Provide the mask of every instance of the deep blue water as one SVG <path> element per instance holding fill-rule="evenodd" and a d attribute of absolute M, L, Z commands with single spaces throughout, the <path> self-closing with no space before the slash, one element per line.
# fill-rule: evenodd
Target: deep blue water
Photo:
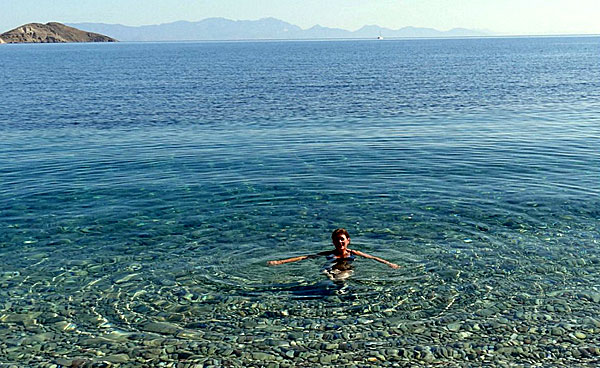
<path fill-rule="evenodd" d="M 82 335 L 103 336 L 113 332 L 144 333 L 149 322 L 166 321 L 188 331 L 209 320 L 230 320 L 202 328 L 225 337 L 248 332 L 241 321 L 275 326 L 269 335 L 287 336 L 275 327 L 297 322 L 299 330 L 337 318 L 341 326 L 360 318 L 400 325 L 426 324 L 429 331 L 457 320 L 472 327 L 502 318 L 548 330 L 568 321 L 590 335 L 590 319 L 600 311 L 596 298 L 600 287 L 600 38 L 542 38 L 289 42 L 125 43 L 109 44 L 1 45 L 0 50 L 0 257 L 2 261 L 0 314 L 55 313 Z M 323 261 L 314 260 L 268 268 L 265 261 L 329 249 L 331 231 L 338 226 L 349 229 L 353 247 L 400 264 L 398 271 L 366 259 L 355 260 L 355 272 L 340 292 L 319 271 Z M 473 344 L 507 340 L 512 333 L 471 330 Z M 552 351 L 542 332 L 538 344 L 547 362 L 578 358 L 563 351 Z M 6 317 L 1 325 L 14 343 L 28 335 L 26 328 Z M 104 318 L 101 323 L 63 310 L 66 303 L 84 315 L 91 308 Z M 570 304 L 570 308 L 543 311 L 551 318 L 536 318 L 540 304 Z M 400 346 L 400 341 L 375 335 L 379 346 Z M 457 339 L 451 334 L 429 345 L 447 346 Z M 59 331 L 57 345 L 78 345 Z M 344 317 L 323 314 L 322 308 L 345 312 Z M 242 355 L 233 360 L 243 366 L 253 360 Z M 35 324 L 43 331 L 55 328 L 42 320 Z M 212 353 L 210 358 L 228 362 L 226 354 Z M 272 310 L 291 310 L 284 315 L 260 314 Z M 29 352 L 28 361 L 51 356 Z M 584 341 L 587 345 L 600 342 L 596 335 Z M 143 335 L 130 341 L 142 347 Z"/>

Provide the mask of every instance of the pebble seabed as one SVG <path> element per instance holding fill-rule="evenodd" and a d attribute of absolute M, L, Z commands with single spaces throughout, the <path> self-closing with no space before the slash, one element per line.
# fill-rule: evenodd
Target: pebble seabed
<path fill-rule="evenodd" d="M 539 264 L 532 269 L 518 270 L 490 264 L 487 272 L 481 274 L 482 260 L 477 254 L 466 251 L 454 254 L 453 261 L 445 271 L 410 266 L 405 272 L 405 282 L 392 288 L 386 280 L 352 279 L 343 287 L 317 278 L 297 283 L 294 287 L 269 287 L 271 292 L 265 297 L 263 286 L 226 285 L 229 280 L 214 282 L 221 293 L 212 293 L 205 272 L 179 272 L 166 279 L 159 273 L 143 272 L 143 266 L 150 256 L 134 255 L 103 259 L 99 262 L 71 261 L 51 278 L 5 271 L 1 276 L 2 310 L 0 317 L 0 367 L 231 367 L 390 366 L 456 367 L 481 366 L 596 366 L 600 357 L 599 339 L 600 319 L 596 319 L 600 303 L 600 293 L 581 287 L 549 288 L 540 275 L 546 273 L 552 283 L 580 278 L 582 284 L 600 265 L 599 258 L 569 260 L 573 267 L 569 269 L 558 262 Z M 117 264 L 130 266 L 118 273 Z M 538 273 L 522 280 L 530 270 Z M 511 290 L 502 289 L 508 280 Z M 462 264 L 463 272 L 454 270 Z M 274 273 L 283 269 L 268 268 Z M 479 276 L 470 275 L 476 269 Z"/>
<path fill-rule="evenodd" d="M 91 307 L 74 316 L 67 303 L 62 311 L 48 312 L 6 313 L 2 314 L 0 353 L 3 367 L 39 366 L 44 367 L 131 367 L 139 366 L 176 367 L 208 367 L 231 366 L 249 367 L 346 366 L 470 366 L 474 365 L 507 366 L 595 366 L 600 355 L 597 336 L 600 331 L 600 321 L 590 317 L 579 317 L 591 304 L 598 305 L 600 295 L 578 295 L 565 292 L 532 302 L 521 297 L 492 303 L 471 313 L 467 310 L 450 318 L 433 318 L 428 321 L 411 321 L 396 317 L 393 309 L 344 299 L 346 295 L 331 295 L 326 302 L 306 306 L 314 315 L 299 314 L 274 303 L 260 304 L 245 299 L 232 297 L 200 301 L 184 296 L 181 301 L 166 307 L 170 314 L 159 320 L 133 325 L 132 331 L 121 331 L 113 328 Z M 181 323 L 188 315 L 212 313 L 211 317 L 201 322 Z M 117 318 L 129 320 L 140 306 L 132 305 Z M 159 308 L 165 301 L 158 299 L 148 304 L 146 308 Z M 420 315 L 418 308 L 414 306 L 405 316 Z M 331 303 L 340 304 L 347 303 L 347 308 L 331 307 Z M 89 333 L 90 327 L 106 333 Z M 81 326 L 73 324 L 69 318 L 77 319 Z M 116 298 L 119 291 L 103 298 Z M 183 288 L 187 281 L 183 278 L 178 281 Z M 569 297 L 570 302 L 561 301 L 560 297 Z M 422 305 L 434 302 L 423 299 Z M 90 303 L 88 298 L 76 302 Z"/>
<path fill-rule="evenodd" d="M 223 217 L 223 222 L 191 222 L 189 212 L 172 212 L 171 217 L 111 219 L 103 222 L 83 218 L 38 231 L 35 236 L 23 225 L 10 225 L 0 244 L 7 263 L 0 274 L 0 367 L 206 367 L 421 366 L 425 367 L 516 366 L 596 366 L 600 361 L 600 294 L 599 289 L 600 261 L 596 202 L 588 208 L 578 204 L 579 217 L 564 216 L 564 222 L 532 221 L 513 215 L 492 216 L 484 214 L 467 219 L 458 209 L 443 216 L 428 207 L 409 216 L 383 219 L 394 227 L 355 227 L 351 232 L 355 247 L 400 263 L 398 271 L 368 259 L 356 259 L 354 274 L 343 284 L 333 283 L 319 272 L 323 260 L 310 260 L 269 268 L 264 262 L 273 258 L 274 248 L 282 256 L 308 252 L 330 225 L 314 228 L 276 224 L 268 234 L 232 217 Z"/>

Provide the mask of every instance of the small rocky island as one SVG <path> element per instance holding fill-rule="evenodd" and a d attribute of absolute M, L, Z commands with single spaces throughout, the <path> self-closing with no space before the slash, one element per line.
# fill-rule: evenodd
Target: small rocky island
<path fill-rule="evenodd" d="M 107 36 L 95 33 L 84 31 L 55 22 L 50 22 L 46 24 L 36 23 L 30 23 L 16 28 L 0 35 L 0 43 L 55 43 L 78 42 L 117 42 L 117 40 Z"/>

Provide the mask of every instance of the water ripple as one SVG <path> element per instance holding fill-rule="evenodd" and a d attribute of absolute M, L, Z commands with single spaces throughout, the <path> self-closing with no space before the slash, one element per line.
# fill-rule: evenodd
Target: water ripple
<path fill-rule="evenodd" d="M 598 311 L 600 160 L 599 87 L 596 38 L 576 39 L 421 40 L 379 43 L 357 42 L 122 44 L 113 46 L 65 45 L 52 48 L 0 48 L 0 58 L 16 66 L 0 83 L 4 106 L 0 114 L 0 253 L 4 262 L 0 275 L 0 363 L 36 364 L 57 357 L 124 360 L 123 352 L 156 364 L 183 361 L 209 365 L 260 365 L 257 357 L 274 355 L 294 365 L 301 355 L 318 359 L 335 344 L 346 360 L 364 366 L 379 362 L 420 364 L 425 358 L 460 365 L 479 360 L 482 364 L 565 365 L 582 362 L 582 345 L 598 346 Z M 266 261 L 331 249 L 330 232 L 341 225 L 349 229 L 353 247 L 400 264 L 398 271 L 366 258 L 353 261 L 353 275 L 344 282 L 331 281 L 322 271 L 328 261 L 319 258 L 268 268 Z M 52 354 L 38 344 L 52 334 Z M 517 344 L 528 348 L 532 355 L 508 352 Z M 25 106 L 22 101 L 43 101 Z"/>

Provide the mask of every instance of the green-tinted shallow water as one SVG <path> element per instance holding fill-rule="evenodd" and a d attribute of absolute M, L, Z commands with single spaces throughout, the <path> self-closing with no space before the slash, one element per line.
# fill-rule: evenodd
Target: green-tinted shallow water
<path fill-rule="evenodd" d="M 600 248 L 600 148 L 598 38 L 439 40 L 372 42 L 307 42 L 78 45 L 2 47 L 0 59 L 20 61 L 0 82 L 5 108 L 0 114 L 0 258 L 0 366 L 245 366 L 533 366 L 594 366 L 600 356 Z M 268 268 L 266 261 L 330 249 L 330 232 L 341 225 L 351 231 L 352 247 L 400 264 L 398 271 L 364 258 L 353 261 L 353 275 L 343 283 L 333 283 L 321 272 L 325 258 Z M 63 63 L 74 70 L 100 66 L 95 73 L 60 72 Z M 24 104 L 22 97 L 27 94 L 39 104 Z M 41 68 L 36 77 L 26 72 L 33 66 Z"/>

